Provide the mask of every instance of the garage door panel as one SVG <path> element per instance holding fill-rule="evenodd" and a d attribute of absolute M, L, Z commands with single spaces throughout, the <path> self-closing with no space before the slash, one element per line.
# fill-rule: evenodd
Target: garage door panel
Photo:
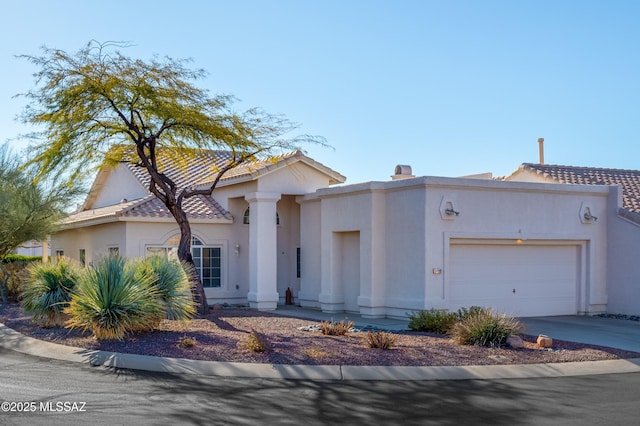
<path fill-rule="evenodd" d="M 577 246 L 538 245 L 534 246 L 510 245 L 454 245 L 450 249 L 450 285 L 449 292 L 450 310 L 476 305 L 490 307 L 498 311 L 520 316 L 557 315 L 576 314 L 577 293 Z"/>

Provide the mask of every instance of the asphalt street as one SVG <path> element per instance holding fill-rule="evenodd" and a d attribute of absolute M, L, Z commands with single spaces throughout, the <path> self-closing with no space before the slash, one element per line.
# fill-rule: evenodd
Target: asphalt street
<path fill-rule="evenodd" d="M 0 399 L 4 412 L 0 412 L 0 425 L 112 425 L 116 424 L 289 425 L 334 425 L 339 424 L 430 425 L 490 424 L 495 425 L 612 425 L 635 424 L 640 415 L 640 374 L 616 374 L 553 378 L 491 380 L 426 381 L 321 381 L 226 378 L 119 370 L 46 359 L 0 349 Z"/>

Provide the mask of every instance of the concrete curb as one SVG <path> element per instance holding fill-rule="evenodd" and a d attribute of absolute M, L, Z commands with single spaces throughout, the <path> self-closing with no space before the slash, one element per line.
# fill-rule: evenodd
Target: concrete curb
<path fill-rule="evenodd" d="M 30 355 L 97 366 L 170 373 L 230 377 L 306 380 L 414 381 L 437 380 L 475 380 L 573 376 L 640 372 L 640 359 L 614 360 L 544 364 L 469 366 L 371 366 L 331 365 L 297 365 L 263 364 L 193 360 L 91 350 L 76 348 L 40 340 L 26 336 L 0 323 L 0 347 Z"/>

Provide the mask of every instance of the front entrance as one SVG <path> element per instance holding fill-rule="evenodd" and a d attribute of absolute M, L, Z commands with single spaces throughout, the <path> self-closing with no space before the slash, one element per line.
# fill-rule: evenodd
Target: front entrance
<path fill-rule="evenodd" d="M 357 300 L 360 295 L 360 232 L 339 232 L 335 234 L 335 256 L 336 288 L 341 289 L 344 296 L 344 310 L 347 312 L 359 312 L 359 306 Z"/>

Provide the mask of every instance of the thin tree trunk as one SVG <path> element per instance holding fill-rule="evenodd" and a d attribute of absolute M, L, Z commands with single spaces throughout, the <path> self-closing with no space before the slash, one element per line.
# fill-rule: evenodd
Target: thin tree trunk
<path fill-rule="evenodd" d="M 191 243 L 192 235 L 190 225 L 183 210 L 176 210 L 178 214 L 175 215 L 181 232 L 181 236 L 178 248 L 178 256 L 179 260 L 187 265 L 187 273 L 192 286 L 192 291 L 194 295 L 194 299 L 198 305 L 198 312 L 201 316 L 206 314 L 208 310 L 208 305 L 202 281 L 195 266 L 191 251 Z"/>

